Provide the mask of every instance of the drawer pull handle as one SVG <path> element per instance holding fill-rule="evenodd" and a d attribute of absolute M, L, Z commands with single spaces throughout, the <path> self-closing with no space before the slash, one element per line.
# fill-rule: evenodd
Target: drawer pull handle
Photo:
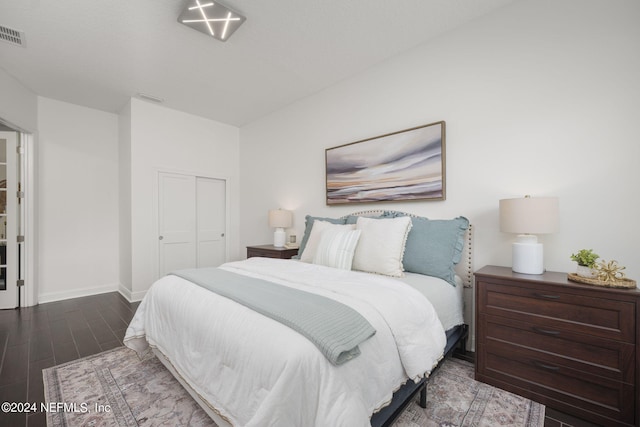
<path fill-rule="evenodd" d="M 549 299 L 558 299 L 561 297 L 558 295 L 553 295 L 536 293 L 534 294 L 537 298 L 538 297 Z"/>
<path fill-rule="evenodd" d="M 549 365 L 542 363 L 538 361 L 533 361 L 533 364 L 537 367 L 547 370 L 552 371 L 559 371 L 561 367 Z"/>
<path fill-rule="evenodd" d="M 551 335 L 556 336 L 560 334 L 560 331 L 551 330 L 547 330 L 536 327 L 534 327 L 532 328 L 534 332 L 546 335 Z"/>

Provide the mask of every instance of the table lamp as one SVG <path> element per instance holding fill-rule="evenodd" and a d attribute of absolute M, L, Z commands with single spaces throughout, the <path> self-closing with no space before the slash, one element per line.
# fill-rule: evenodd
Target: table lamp
<path fill-rule="evenodd" d="M 284 229 L 292 226 L 292 212 L 287 210 L 279 209 L 275 209 L 273 210 L 269 210 L 268 217 L 269 226 L 275 228 L 274 237 L 274 243 L 273 243 L 275 247 L 284 247 L 286 238 L 286 234 Z"/>
<path fill-rule="evenodd" d="M 503 199 L 499 201 L 500 223 L 500 231 L 519 234 L 512 247 L 512 270 L 517 273 L 530 274 L 540 274 L 544 273 L 543 244 L 539 243 L 536 234 L 546 234 L 556 232 L 558 228 L 559 216 L 559 205 L 558 198 L 552 197 L 535 197 L 526 196 L 523 198 Z"/>

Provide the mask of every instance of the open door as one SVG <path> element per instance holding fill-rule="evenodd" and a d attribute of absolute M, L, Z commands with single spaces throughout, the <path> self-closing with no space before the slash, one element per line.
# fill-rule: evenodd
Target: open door
<path fill-rule="evenodd" d="M 19 134 L 15 132 L 0 132 L 0 309 L 12 309 L 18 307 L 18 290 L 17 275 L 18 261 L 17 257 L 18 247 L 17 231 L 18 227 L 18 209 L 17 166 L 18 162 L 17 151 Z"/>

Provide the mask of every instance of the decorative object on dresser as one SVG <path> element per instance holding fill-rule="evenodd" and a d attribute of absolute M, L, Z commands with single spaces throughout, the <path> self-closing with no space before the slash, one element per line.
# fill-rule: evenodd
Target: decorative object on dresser
<path fill-rule="evenodd" d="M 287 243 L 285 243 L 285 248 L 290 249 L 297 249 L 299 248 L 299 244 L 297 243 L 297 239 L 296 235 L 290 235 Z"/>
<path fill-rule="evenodd" d="M 540 274 L 544 272 L 543 244 L 539 243 L 536 234 L 545 234 L 557 231 L 559 219 L 558 199 L 554 197 L 539 197 L 533 198 L 527 195 L 523 198 L 504 199 L 499 201 L 500 223 L 500 231 L 518 234 L 517 238 L 512 247 L 512 268 L 514 272 L 528 274 Z"/>
<path fill-rule="evenodd" d="M 283 248 L 276 247 L 272 245 L 256 245 L 254 246 L 247 246 L 247 258 L 256 257 L 278 258 L 283 259 L 290 259 L 294 256 L 298 254 L 298 248 L 289 249 L 282 247 Z"/>
<path fill-rule="evenodd" d="M 445 122 L 441 121 L 425 125 L 326 149 L 325 153 L 326 167 L 326 205 L 385 201 L 416 200 L 420 199 L 433 200 L 445 200 Z"/>
<path fill-rule="evenodd" d="M 619 266 L 617 260 L 606 261 L 604 260 L 598 263 L 594 263 L 592 276 L 585 276 L 581 274 L 569 273 L 568 275 L 568 279 L 574 281 L 602 287 L 616 288 L 633 289 L 637 287 L 636 281 L 626 278 L 624 273 L 622 271 L 627 267 Z"/>
<path fill-rule="evenodd" d="M 550 272 L 535 276 L 514 273 L 509 267 L 486 266 L 475 273 L 476 287 L 476 379 L 529 398 L 566 413 L 603 425 L 634 426 L 640 422 L 640 332 L 637 320 L 640 313 L 640 289 L 622 290 L 589 286 L 569 281 L 566 273 Z"/>
<path fill-rule="evenodd" d="M 274 233 L 274 247 L 284 247 L 286 239 L 286 234 L 284 229 L 292 226 L 292 212 L 287 210 L 279 209 L 269 210 L 268 218 L 269 226 L 276 229 Z"/>
<path fill-rule="evenodd" d="M 571 255 L 571 260 L 577 262 L 578 266 L 577 265 L 576 275 L 584 277 L 592 278 L 596 276 L 596 272 L 594 268 L 599 255 L 595 253 L 592 249 L 581 249 L 576 253 Z"/>

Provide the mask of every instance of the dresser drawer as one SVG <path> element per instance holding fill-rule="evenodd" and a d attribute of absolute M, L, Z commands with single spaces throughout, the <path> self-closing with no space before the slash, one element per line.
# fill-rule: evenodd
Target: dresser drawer
<path fill-rule="evenodd" d="M 281 258 L 281 253 L 279 252 L 275 252 L 271 250 L 253 248 L 247 250 L 247 256 L 248 258 L 253 257 L 258 257 L 277 258 Z"/>
<path fill-rule="evenodd" d="M 515 274 L 509 267 L 487 266 L 475 273 L 476 295 L 476 379 L 532 399 L 560 411 L 602 426 L 640 426 L 640 289 L 614 289 L 587 285 L 569 281 L 566 273 L 548 271 L 538 275 Z"/>
<path fill-rule="evenodd" d="M 479 343 L 478 349 L 480 364 L 477 379 L 484 380 L 485 376 L 494 384 L 523 395 L 531 396 L 535 400 L 544 401 L 548 406 L 564 409 L 569 407 L 581 409 L 583 418 L 589 419 L 588 412 L 626 424 L 633 425 L 635 408 L 634 385 L 594 375 L 564 365 L 549 363 L 542 352 L 501 342 L 487 346 Z"/>
<path fill-rule="evenodd" d="M 594 336 L 631 343 L 635 343 L 635 322 L 628 322 L 635 317 L 635 303 L 611 299 L 591 297 L 562 291 L 560 287 L 550 290 L 539 288 L 520 287 L 495 283 L 483 283 L 478 294 L 478 300 L 479 314 L 485 314 L 499 316 L 521 321 L 534 323 L 541 327 L 577 332 Z"/>
<path fill-rule="evenodd" d="M 289 259 L 298 254 L 298 249 L 277 248 L 272 245 L 259 245 L 257 246 L 247 246 L 247 258 L 256 257 L 276 258 L 283 259 Z"/>
<path fill-rule="evenodd" d="M 537 351 L 537 359 L 551 365 L 570 367 L 574 370 L 584 372 L 622 382 L 633 383 L 635 376 L 635 348 L 633 344 L 557 329 L 543 327 L 531 322 L 523 322 L 490 315 L 481 315 L 479 318 L 480 326 L 485 332 L 481 338 L 489 345 L 504 343 L 526 349 L 533 349 Z"/>

